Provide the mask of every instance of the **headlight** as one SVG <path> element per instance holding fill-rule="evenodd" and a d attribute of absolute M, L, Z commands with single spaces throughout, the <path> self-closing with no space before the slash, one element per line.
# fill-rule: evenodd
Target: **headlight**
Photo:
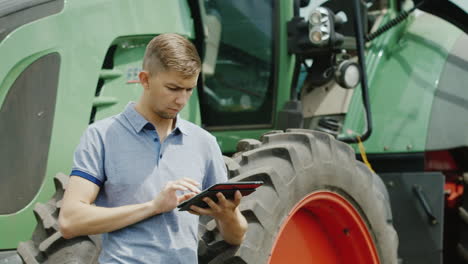
<path fill-rule="evenodd" d="M 319 7 L 315 9 L 309 14 L 309 23 L 312 27 L 313 26 L 321 25 L 329 21 L 329 13 L 326 9 L 322 7 Z"/>
<path fill-rule="evenodd" d="M 328 43 L 330 36 L 330 23 L 329 12 L 326 8 L 318 7 L 312 11 L 309 15 L 309 39 L 311 43 L 317 46 L 322 46 Z"/>

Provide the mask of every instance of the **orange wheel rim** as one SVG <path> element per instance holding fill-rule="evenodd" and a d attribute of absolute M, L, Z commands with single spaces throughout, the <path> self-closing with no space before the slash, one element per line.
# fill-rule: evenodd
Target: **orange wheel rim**
<path fill-rule="evenodd" d="M 351 203 L 337 193 L 326 191 L 321 191 L 310 194 L 302 200 L 292 209 L 280 230 L 271 252 L 268 264 L 277 264 L 292 263 L 296 264 L 309 263 L 331 264 L 338 263 L 358 263 L 369 264 L 380 263 L 375 245 L 366 225 L 360 214 Z"/>

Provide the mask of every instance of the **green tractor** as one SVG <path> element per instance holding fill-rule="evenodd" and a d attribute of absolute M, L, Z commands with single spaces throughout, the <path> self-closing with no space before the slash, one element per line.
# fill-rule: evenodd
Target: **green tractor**
<path fill-rule="evenodd" d="M 468 181 L 468 35 L 468 6 L 465 1 L 431 0 L 332 0 L 328 1 L 270 0 L 201 0 L 155 1 L 105 0 L 87 1 L 69 0 L 2 0 L 0 7 L 0 263 L 97 263 L 100 246 L 100 236 L 88 236 L 65 240 L 58 230 L 57 218 L 72 161 L 72 155 L 82 133 L 89 124 L 120 112 L 129 101 L 137 99 L 141 91 L 137 76 L 146 45 L 155 35 L 171 31 L 183 35 L 195 43 L 203 59 L 203 71 L 196 91 L 180 116 L 203 127 L 216 136 L 224 154 L 230 181 L 262 180 L 266 184 L 242 201 L 240 208 L 249 223 L 246 239 L 238 248 L 223 242 L 213 220 L 201 217 L 200 221 L 199 263 L 468 263 L 468 198 L 464 188 Z"/>

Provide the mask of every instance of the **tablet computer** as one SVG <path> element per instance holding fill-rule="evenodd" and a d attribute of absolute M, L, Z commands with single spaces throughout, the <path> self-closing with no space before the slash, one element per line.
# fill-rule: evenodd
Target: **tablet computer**
<path fill-rule="evenodd" d="M 208 208 L 209 206 L 201 199 L 208 197 L 212 199 L 216 204 L 218 201 L 216 194 L 220 192 L 228 199 L 234 199 L 235 192 L 238 190 L 241 192 L 242 196 L 246 196 L 250 194 L 263 184 L 263 181 L 247 181 L 245 182 L 233 182 L 219 183 L 212 186 L 203 191 L 197 195 L 183 202 L 177 206 L 180 211 L 185 211 L 190 210 L 190 206 L 194 205 L 203 208 Z"/>

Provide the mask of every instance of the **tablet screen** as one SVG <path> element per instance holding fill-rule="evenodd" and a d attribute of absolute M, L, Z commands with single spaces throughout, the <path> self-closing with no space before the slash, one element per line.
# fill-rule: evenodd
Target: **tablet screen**
<path fill-rule="evenodd" d="M 261 181 L 252 181 L 250 182 L 222 183 L 216 184 L 212 186 L 195 196 L 188 200 L 183 202 L 177 206 L 180 211 L 190 210 L 190 206 L 194 205 L 199 207 L 206 208 L 210 207 L 201 199 L 208 197 L 212 199 L 216 204 L 218 201 L 216 194 L 220 192 L 228 199 L 234 199 L 235 191 L 239 190 L 243 196 L 247 196 L 256 190 L 256 188 L 260 187 L 264 183 Z"/>
<path fill-rule="evenodd" d="M 260 187 L 263 183 L 264 182 L 257 181 L 255 182 L 250 182 L 238 183 L 240 182 L 234 183 L 224 183 L 216 184 L 207 189 L 211 190 L 230 190 L 234 189 L 238 190 L 245 189 L 254 189 Z"/>

